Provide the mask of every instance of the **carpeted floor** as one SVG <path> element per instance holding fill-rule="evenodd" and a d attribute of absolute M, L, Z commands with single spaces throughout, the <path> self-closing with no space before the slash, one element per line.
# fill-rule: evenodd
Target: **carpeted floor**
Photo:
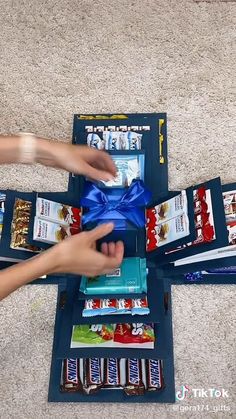
<path fill-rule="evenodd" d="M 220 175 L 224 182 L 235 181 L 236 168 L 234 156 L 235 152 L 233 86 L 236 71 L 233 56 L 233 47 L 235 7 L 234 2 L 197 2 L 193 0 L 148 0 L 126 1 L 104 0 L 6 1 L 0 0 L 0 51 L 1 63 L 0 78 L 1 92 L 0 133 L 13 133 L 21 129 L 70 142 L 73 112 L 121 112 L 168 111 L 169 168 L 170 188 L 176 189 Z M 116 418 L 233 417 L 235 398 L 235 288 L 231 286 L 173 286 L 176 389 L 188 384 L 191 388 L 224 388 L 230 394 L 228 399 L 192 398 L 174 405 L 75 405 L 47 404 L 47 397 L 55 308 L 56 286 L 28 286 L 14 293 L 0 305 L 1 366 L 0 371 L 0 417 L 5 419 L 78 418 Z M 0 169 L 0 187 L 28 190 L 66 190 L 67 174 L 42 167 L 1 167 Z"/>

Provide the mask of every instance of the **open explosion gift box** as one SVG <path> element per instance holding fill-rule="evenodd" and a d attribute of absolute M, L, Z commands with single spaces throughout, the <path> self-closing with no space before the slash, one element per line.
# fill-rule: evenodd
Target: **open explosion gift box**
<path fill-rule="evenodd" d="M 117 167 L 118 173 L 114 182 L 93 182 L 72 174 L 69 181 L 68 193 L 23 193 L 7 190 L 2 212 L 2 234 L 0 244 L 1 267 L 16 261 L 30 257 L 41 248 L 46 248 L 53 243 L 52 236 L 58 241 L 76 232 L 78 218 L 82 218 L 82 230 L 88 230 L 101 223 L 112 220 L 116 228 L 104 241 L 122 240 L 125 245 L 125 258 L 122 266 L 106 276 L 90 279 L 73 275 L 48 276 L 38 282 L 58 283 L 58 296 L 49 393 L 49 401 L 78 402 L 175 402 L 171 302 L 171 284 L 198 283 L 236 283 L 236 184 L 222 186 L 219 178 L 175 192 L 168 192 L 166 114 L 127 114 L 123 115 L 74 115 L 73 142 L 105 150 L 110 153 Z M 19 198 L 30 202 L 30 208 L 26 208 Z M 20 246 L 27 241 L 28 250 Z M 61 204 L 48 204 L 47 199 Z M 47 220 L 48 214 L 54 215 L 51 220 Z M 28 223 L 27 229 L 24 224 L 27 217 Z"/>

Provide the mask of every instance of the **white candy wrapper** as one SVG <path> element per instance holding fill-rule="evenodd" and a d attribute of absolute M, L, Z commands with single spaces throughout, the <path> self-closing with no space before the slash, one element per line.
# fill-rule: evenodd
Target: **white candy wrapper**
<path fill-rule="evenodd" d="M 157 247 L 163 246 L 164 245 L 168 243 L 170 243 L 187 236 L 189 235 L 189 222 L 188 217 L 185 215 L 187 214 L 183 214 L 181 215 L 163 223 L 157 225 L 155 229 L 155 235 L 157 242 Z"/>
<path fill-rule="evenodd" d="M 34 225 L 33 240 L 50 244 L 54 244 L 59 242 L 68 237 L 79 232 L 79 229 L 72 228 L 68 226 L 62 226 L 62 225 L 45 220 L 40 219 L 36 216 L 34 220 Z"/>

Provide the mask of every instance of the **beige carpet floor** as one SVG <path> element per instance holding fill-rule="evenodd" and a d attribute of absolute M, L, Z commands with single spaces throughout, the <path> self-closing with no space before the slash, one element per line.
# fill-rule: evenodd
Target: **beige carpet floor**
<path fill-rule="evenodd" d="M 235 116 L 233 87 L 235 80 L 234 37 L 235 5 L 233 1 L 197 2 L 193 0 L 108 0 L 40 0 L 0 0 L 0 110 L 0 133 L 13 133 L 20 130 L 32 131 L 42 136 L 71 141 L 72 115 L 77 112 L 169 112 L 169 185 L 173 190 L 220 175 L 224 182 L 236 181 L 235 146 Z M 228 399 L 191 398 L 175 405 L 141 405 L 47 404 L 47 395 L 55 309 L 56 286 L 27 286 L 13 294 L 0 305 L 0 417 L 5 419 L 78 418 L 188 418 L 235 417 L 235 309 L 236 299 L 234 286 L 173 286 L 175 360 L 176 368 L 176 389 L 188 384 L 191 388 L 224 388 L 230 394 Z M 59 171 L 37 167 L 1 166 L 0 171 L 0 187 L 28 190 L 66 190 L 67 175 Z"/>

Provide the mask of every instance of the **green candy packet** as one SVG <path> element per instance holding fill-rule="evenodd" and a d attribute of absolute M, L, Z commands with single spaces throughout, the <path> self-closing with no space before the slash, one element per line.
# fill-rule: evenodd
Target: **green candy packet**
<path fill-rule="evenodd" d="M 103 343 L 107 341 L 113 340 L 114 334 L 114 332 L 113 325 L 109 324 L 102 325 L 98 324 L 99 325 L 93 325 L 85 324 L 83 325 L 77 325 L 73 327 L 72 338 L 72 342 L 77 342 L 89 344 L 98 344 Z"/>
<path fill-rule="evenodd" d="M 124 258 L 121 266 L 108 274 L 92 278 L 88 278 L 84 276 L 81 277 L 80 291 L 85 294 L 92 295 L 111 294 L 134 293 L 138 294 L 147 292 L 147 276 L 146 259 L 137 257 Z"/>

